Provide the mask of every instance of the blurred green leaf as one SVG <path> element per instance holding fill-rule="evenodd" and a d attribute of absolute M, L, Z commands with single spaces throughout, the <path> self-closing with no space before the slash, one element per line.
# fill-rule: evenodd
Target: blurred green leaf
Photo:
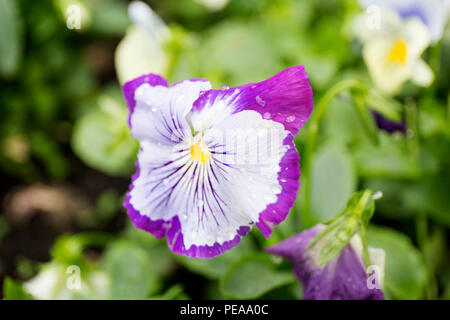
<path fill-rule="evenodd" d="M 92 18 L 90 28 L 92 32 L 101 34 L 106 35 L 123 35 L 130 23 L 128 15 L 127 5 L 125 2 L 112 0 L 101 0 L 99 1 L 95 1 L 92 6 Z"/>
<path fill-rule="evenodd" d="M 151 259 L 144 250 L 126 241 L 120 241 L 112 244 L 105 254 L 103 262 L 106 270 L 110 277 L 110 299 L 145 299 L 156 293 L 159 288 L 160 284 L 153 269 Z"/>
<path fill-rule="evenodd" d="M 219 279 L 228 271 L 233 264 L 249 254 L 254 250 L 254 245 L 250 237 L 244 237 L 236 247 L 217 257 L 210 259 L 194 259 L 183 256 L 175 255 L 176 260 L 187 268 L 192 272 L 200 274 L 209 279 Z"/>
<path fill-rule="evenodd" d="M 168 289 L 162 294 L 158 296 L 154 296 L 149 299 L 153 300 L 188 300 L 189 296 L 184 292 L 184 288 L 182 284 L 177 284 L 175 285 L 174 285 Z"/>
<path fill-rule="evenodd" d="M 344 147 L 337 144 L 329 144 L 321 146 L 314 156 L 312 161 L 311 174 L 311 208 L 312 215 L 316 222 L 323 222 L 331 219 L 344 209 L 345 205 L 356 187 L 357 181 L 352 159 Z"/>
<path fill-rule="evenodd" d="M 5 299 L 8 300 L 34 300 L 33 296 L 25 291 L 21 283 L 15 281 L 11 278 L 7 276 L 4 280 L 3 287 L 3 294 Z"/>
<path fill-rule="evenodd" d="M 298 281 L 290 271 L 284 271 L 276 270 L 274 266 L 266 256 L 251 256 L 243 259 L 234 264 L 220 280 L 220 287 L 223 293 L 227 296 L 238 299 L 250 299 L 257 298 L 275 288 Z"/>
<path fill-rule="evenodd" d="M 236 85 L 240 85 L 244 83 L 260 81 L 282 70 L 276 54 L 269 41 L 265 37 L 260 25 L 249 22 L 229 21 L 208 30 L 205 38 L 201 43 L 199 48 L 200 52 L 199 56 L 205 69 L 204 72 L 208 74 L 214 74 L 218 73 L 222 75 L 219 85 L 225 83 L 230 86 Z"/>
<path fill-rule="evenodd" d="M 0 0 L 0 28 L 1 32 L 0 43 L 0 75 L 7 78 L 14 76 L 18 69 L 22 58 L 23 43 L 22 34 L 22 19 L 20 15 L 18 1 L 14 0 Z"/>
<path fill-rule="evenodd" d="M 381 215 L 396 219 L 415 217 L 424 213 L 434 220 L 446 226 L 450 226 L 450 203 L 448 200 L 448 190 L 450 190 L 450 173 L 443 172 L 436 176 L 426 176 L 419 181 L 395 180 L 376 178 L 367 180 L 366 186 L 374 190 L 379 190 L 383 192 L 384 196 L 378 203 Z"/>
<path fill-rule="evenodd" d="M 100 109 L 96 109 L 88 112 L 80 117 L 73 128 L 72 146 L 75 152 L 85 163 L 94 168 L 110 175 L 117 176 L 128 175 L 133 171 L 138 147 L 137 141 L 131 137 L 127 121 L 127 112 L 122 102 L 118 101 L 109 95 L 102 95 L 99 100 Z"/>
<path fill-rule="evenodd" d="M 384 291 L 387 296 L 392 299 L 421 299 L 424 294 L 424 289 L 427 278 L 427 272 L 420 253 L 413 245 L 407 236 L 392 229 L 379 227 L 370 226 L 367 231 L 369 246 L 376 248 L 382 248 L 386 254 L 385 278 L 384 285 Z"/>
<path fill-rule="evenodd" d="M 368 177 L 376 176 L 381 177 L 415 178 L 420 174 L 419 162 L 411 155 L 406 139 L 400 135 L 392 135 L 383 131 L 379 131 L 379 145 L 367 144 L 362 144 L 355 148 L 353 152 L 353 155 L 357 165 L 359 173 L 363 176 Z"/>

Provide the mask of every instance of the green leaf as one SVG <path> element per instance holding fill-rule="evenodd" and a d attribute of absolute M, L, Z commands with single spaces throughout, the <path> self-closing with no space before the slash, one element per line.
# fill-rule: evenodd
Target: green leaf
<path fill-rule="evenodd" d="M 391 135 L 386 132 L 380 131 L 379 133 L 380 143 L 376 146 L 372 144 L 361 144 L 354 149 L 353 154 L 359 172 L 362 176 L 369 177 L 386 177 L 409 178 L 416 178 L 420 173 L 419 164 L 415 157 L 411 156 L 411 152 L 408 148 L 407 141 L 403 137 L 396 135 Z"/>
<path fill-rule="evenodd" d="M 18 1 L 14 0 L 0 0 L 0 28 L 1 32 L 0 41 L 0 76 L 7 77 L 11 77 L 15 75 L 22 59 L 23 44 L 22 37 L 22 19 L 19 12 Z"/>
<path fill-rule="evenodd" d="M 263 256 L 252 256 L 243 259 L 234 264 L 220 280 L 220 287 L 223 293 L 227 296 L 238 299 L 251 299 L 259 297 L 275 288 L 295 282 L 297 280 L 290 271 L 280 271 L 275 269 L 274 265 L 270 263 L 269 259 Z"/>
<path fill-rule="evenodd" d="M 5 299 L 8 300 L 33 300 L 34 298 L 31 294 L 27 293 L 23 288 L 22 284 L 18 282 L 14 281 L 14 280 L 7 276 L 4 280 L 3 287 L 3 294 Z"/>
<path fill-rule="evenodd" d="M 413 245 L 407 236 L 394 230 L 387 228 L 370 226 L 367 232 L 369 246 L 376 248 L 382 248 L 386 254 L 385 278 L 384 285 L 384 291 L 387 296 L 392 299 L 421 299 L 424 293 L 424 289 L 427 279 L 425 266 L 420 253 Z"/>
<path fill-rule="evenodd" d="M 151 297 L 150 299 L 153 300 L 185 300 L 190 299 L 184 291 L 184 288 L 182 284 L 175 284 L 164 292 L 163 294 L 156 296 Z"/>
<path fill-rule="evenodd" d="M 383 192 L 384 196 L 378 203 L 380 209 L 380 213 L 386 216 L 397 218 L 410 218 L 424 213 L 434 220 L 446 226 L 450 226 L 450 203 L 448 200 L 448 190 L 450 190 L 450 174 L 447 172 L 442 172 L 437 176 L 425 176 L 419 181 L 407 181 L 376 178 L 368 180 L 366 185 L 373 190 L 379 190 Z"/>
<path fill-rule="evenodd" d="M 107 174 L 114 176 L 119 176 L 128 175 L 133 171 L 138 147 L 137 141 L 131 137 L 127 122 L 127 112 L 123 104 L 109 95 L 104 95 L 99 100 L 100 109 L 95 109 L 81 116 L 75 124 L 72 139 L 72 146 L 75 152 L 86 164 Z"/>
<path fill-rule="evenodd" d="M 127 4 L 123 2 L 111 0 L 95 1 L 92 10 L 92 19 L 90 27 L 90 31 L 104 35 L 123 35 L 130 23 L 128 15 Z"/>
<path fill-rule="evenodd" d="M 310 183 L 311 187 L 311 213 L 316 222 L 323 222 L 331 219 L 344 209 L 345 205 L 356 187 L 356 177 L 355 172 L 351 158 L 345 148 L 337 144 L 327 144 L 319 149 L 313 159 L 311 169 L 311 179 Z"/>
<path fill-rule="evenodd" d="M 268 42 L 261 25 L 247 22 L 229 21 L 210 29 L 206 35 L 199 48 L 200 52 L 199 54 L 205 73 L 209 75 L 219 74 L 219 78 L 217 82 L 224 81 L 230 86 L 244 83 L 260 81 L 274 74 L 280 70 L 279 60 L 275 51 L 270 42 Z"/>
<path fill-rule="evenodd" d="M 217 257 L 210 259 L 196 259 L 185 257 L 186 256 L 175 255 L 175 259 L 192 272 L 202 275 L 209 279 L 218 279 L 224 275 L 228 271 L 232 264 L 238 261 L 249 254 L 254 250 L 254 245 L 250 237 L 244 237 L 236 247 Z"/>
<path fill-rule="evenodd" d="M 104 259 L 105 268 L 110 277 L 110 299 L 145 299 L 156 292 L 160 285 L 153 268 L 151 259 L 144 250 L 125 241 L 120 241 L 112 244 L 106 253 Z"/>

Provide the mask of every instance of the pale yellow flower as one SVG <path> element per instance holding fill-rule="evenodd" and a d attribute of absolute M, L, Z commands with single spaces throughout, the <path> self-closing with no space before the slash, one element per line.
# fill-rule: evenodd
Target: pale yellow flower
<path fill-rule="evenodd" d="M 382 9 L 378 16 L 378 21 L 374 20 L 374 17 L 367 13 L 357 17 L 354 24 L 356 37 L 363 42 L 363 57 L 372 78 L 376 86 L 387 93 L 392 94 L 397 93 L 406 81 L 410 80 L 419 86 L 425 87 L 430 86 L 434 79 L 434 73 L 427 64 L 422 60 L 421 56 L 425 49 L 429 47 L 431 40 L 430 34 L 428 29 L 419 18 L 412 18 L 404 21 L 393 11 Z"/>

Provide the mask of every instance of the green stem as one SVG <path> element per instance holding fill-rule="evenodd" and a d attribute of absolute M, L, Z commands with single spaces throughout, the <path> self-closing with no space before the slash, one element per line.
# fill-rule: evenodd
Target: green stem
<path fill-rule="evenodd" d="M 319 131 L 320 124 L 327 108 L 330 104 L 334 97 L 343 91 L 350 89 L 366 89 L 365 85 L 362 81 L 356 80 L 345 80 L 336 84 L 327 91 L 316 106 L 309 121 L 309 127 L 305 147 L 305 161 L 303 167 L 303 173 L 306 182 L 303 187 L 304 195 L 302 218 L 303 222 L 302 222 L 304 229 L 312 226 L 313 222 L 311 218 L 310 207 L 310 178 L 312 157 L 317 143 L 317 139 Z"/>

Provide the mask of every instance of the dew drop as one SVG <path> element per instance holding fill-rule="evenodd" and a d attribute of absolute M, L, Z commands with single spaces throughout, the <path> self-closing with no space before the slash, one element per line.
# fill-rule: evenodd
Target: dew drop
<path fill-rule="evenodd" d="M 286 181 L 286 179 L 281 179 L 281 182 L 285 183 Z"/>
<path fill-rule="evenodd" d="M 256 102 L 262 107 L 264 107 L 266 103 L 266 101 L 262 99 L 258 94 L 255 98 Z"/>
<path fill-rule="evenodd" d="M 289 115 L 286 119 L 286 122 L 290 122 L 289 123 L 294 121 L 296 117 L 292 115 L 290 117 Z"/>
<path fill-rule="evenodd" d="M 151 110 L 152 112 L 156 112 L 158 109 L 155 107 L 154 106 Z"/>
<path fill-rule="evenodd" d="M 277 185 L 273 185 L 275 186 L 272 186 L 272 191 L 276 194 L 277 194 L 281 193 L 282 189 L 281 186 Z"/>
<path fill-rule="evenodd" d="M 267 194 L 264 196 L 264 200 L 265 199 L 267 203 L 272 203 L 276 201 L 277 197 L 273 194 Z"/>
<path fill-rule="evenodd" d="M 263 118 L 266 119 L 271 119 L 271 114 L 268 112 L 267 112 L 263 114 Z"/>

